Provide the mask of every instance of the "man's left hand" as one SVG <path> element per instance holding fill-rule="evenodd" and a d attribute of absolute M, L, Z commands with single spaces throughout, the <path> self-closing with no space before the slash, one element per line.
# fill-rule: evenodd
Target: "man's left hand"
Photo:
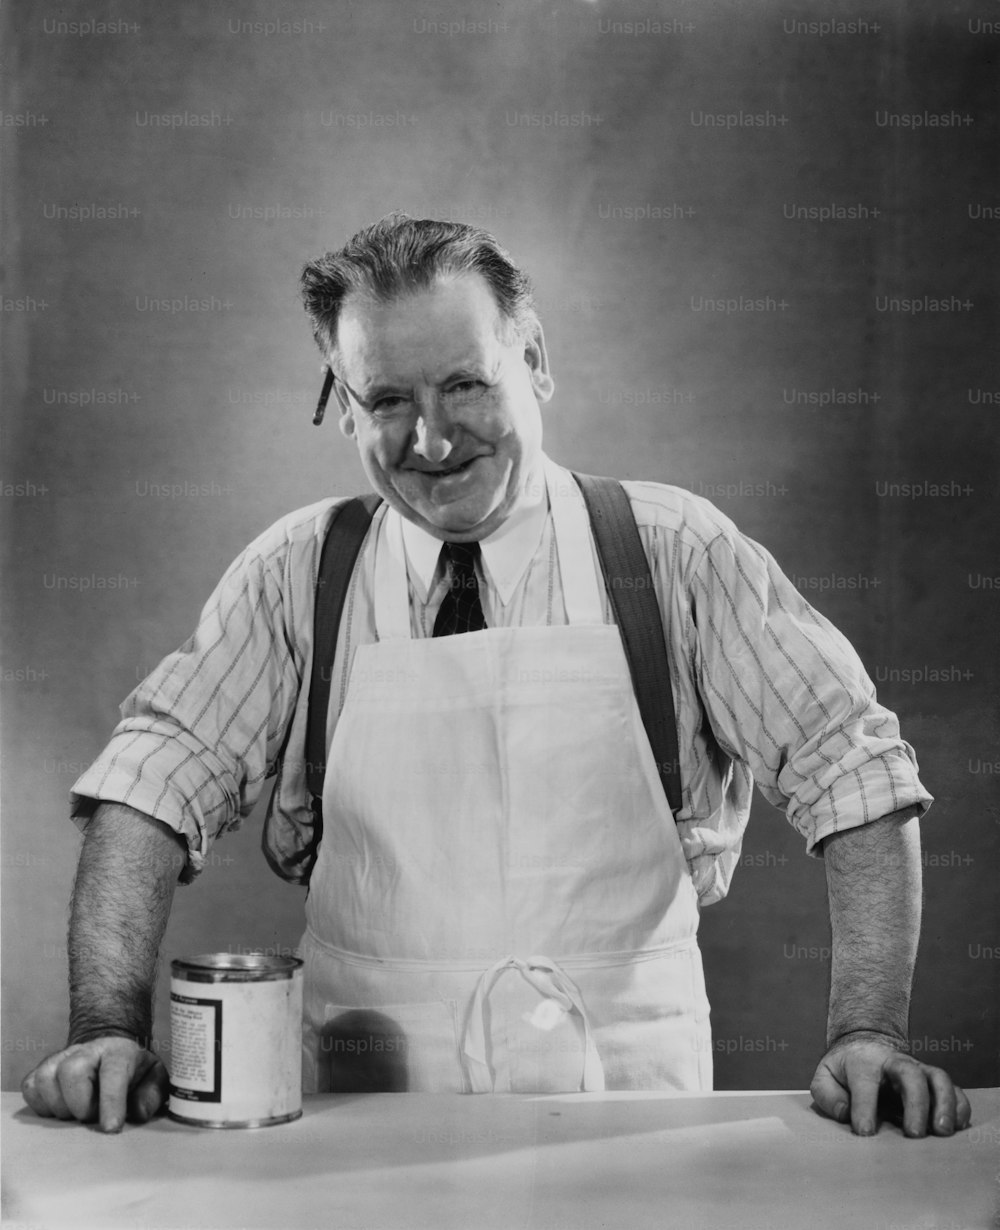
<path fill-rule="evenodd" d="M 842 1123 L 850 1122 L 853 1132 L 859 1135 L 872 1135 L 878 1130 L 879 1116 L 901 1122 L 904 1135 L 916 1138 L 923 1137 L 930 1131 L 933 1135 L 948 1136 L 968 1126 L 972 1110 L 965 1094 L 942 1069 L 924 1064 L 900 1050 L 890 1037 L 875 1032 L 859 1031 L 836 1039 L 817 1068 L 810 1090 L 818 1111 Z"/>

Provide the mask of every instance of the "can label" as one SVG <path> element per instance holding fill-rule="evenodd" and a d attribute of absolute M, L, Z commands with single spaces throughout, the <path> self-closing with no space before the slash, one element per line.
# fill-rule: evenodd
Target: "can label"
<path fill-rule="evenodd" d="M 207 954 L 172 961 L 171 996 L 171 1078 L 169 1114 L 179 1121 L 210 1127 L 250 1127 L 285 1122 L 301 1116 L 302 962 L 296 958 L 274 958 L 261 954 Z"/>
<path fill-rule="evenodd" d="M 222 1095 L 222 1052 L 223 1006 L 220 1000 L 197 999 L 171 992 L 171 1023 L 172 1095 L 187 1100 L 220 1103 Z"/>

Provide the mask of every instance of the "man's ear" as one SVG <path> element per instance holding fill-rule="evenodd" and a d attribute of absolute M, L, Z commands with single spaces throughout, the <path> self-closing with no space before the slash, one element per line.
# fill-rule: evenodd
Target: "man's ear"
<path fill-rule="evenodd" d="M 524 338 L 524 359 L 529 369 L 532 386 L 538 401 L 547 402 L 552 398 L 554 391 L 554 382 L 550 374 L 543 330 L 540 322 L 536 320 L 530 326 Z"/>
<path fill-rule="evenodd" d="M 334 376 L 333 391 L 340 413 L 339 426 L 341 433 L 348 438 L 354 438 L 356 434 L 356 426 L 353 408 L 349 394 L 331 365 L 331 370 Z"/>

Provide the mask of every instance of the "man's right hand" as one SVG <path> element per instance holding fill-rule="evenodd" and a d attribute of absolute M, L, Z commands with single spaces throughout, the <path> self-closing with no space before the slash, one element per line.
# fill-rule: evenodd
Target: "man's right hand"
<path fill-rule="evenodd" d="M 29 1107 L 41 1116 L 90 1122 L 98 1121 L 101 1132 L 120 1132 L 125 1121 L 144 1124 L 165 1105 L 169 1091 L 168 1073 L 161 1060 L 132 1039 L 120 1036 L 101 1036 L 88 1041 L 72 1044 L 41 1061 L 22 1081 L 22 1093 Z"/>

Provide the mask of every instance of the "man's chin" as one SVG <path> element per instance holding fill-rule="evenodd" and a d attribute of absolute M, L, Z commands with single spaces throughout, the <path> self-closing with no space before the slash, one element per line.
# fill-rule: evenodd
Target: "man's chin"
<path fill-rule="evenodd" d="M 429 532 L 443 539 L 460 539 L 464 536 L 483 537 L 502 523 L 504 516 L 500 506 L 501 502 L 491 498 L 489 494 L 471 494 L 450 499 L 429 499 L 421 492 L 421 498 L 407 500 L 396 492 L 395 507 L 402 515 Z"/>
<path fill-rule="evenodd" d="M 486 536 L 499 526 L 500 520 L 493 524 L 495 509 L 480 515 L 470 511 L 447 508 L 418 510 L 417 524 L 432 534 L 445 540 L 460 541 L 464 538 L 478 539 Z"/>
<path fill-rule="evenodd" d="M 400 514 L 429 533 L 444 540 L 458 541 L 480 539 L 492 533 L 505 520 L 505 514 L 497 504 L 487 501 L 479 501 L 466 499 L 444 504 L 435 504 L 424 501 L 415 501 L 411 504 L 394 500 L 394 505 Z"/>

